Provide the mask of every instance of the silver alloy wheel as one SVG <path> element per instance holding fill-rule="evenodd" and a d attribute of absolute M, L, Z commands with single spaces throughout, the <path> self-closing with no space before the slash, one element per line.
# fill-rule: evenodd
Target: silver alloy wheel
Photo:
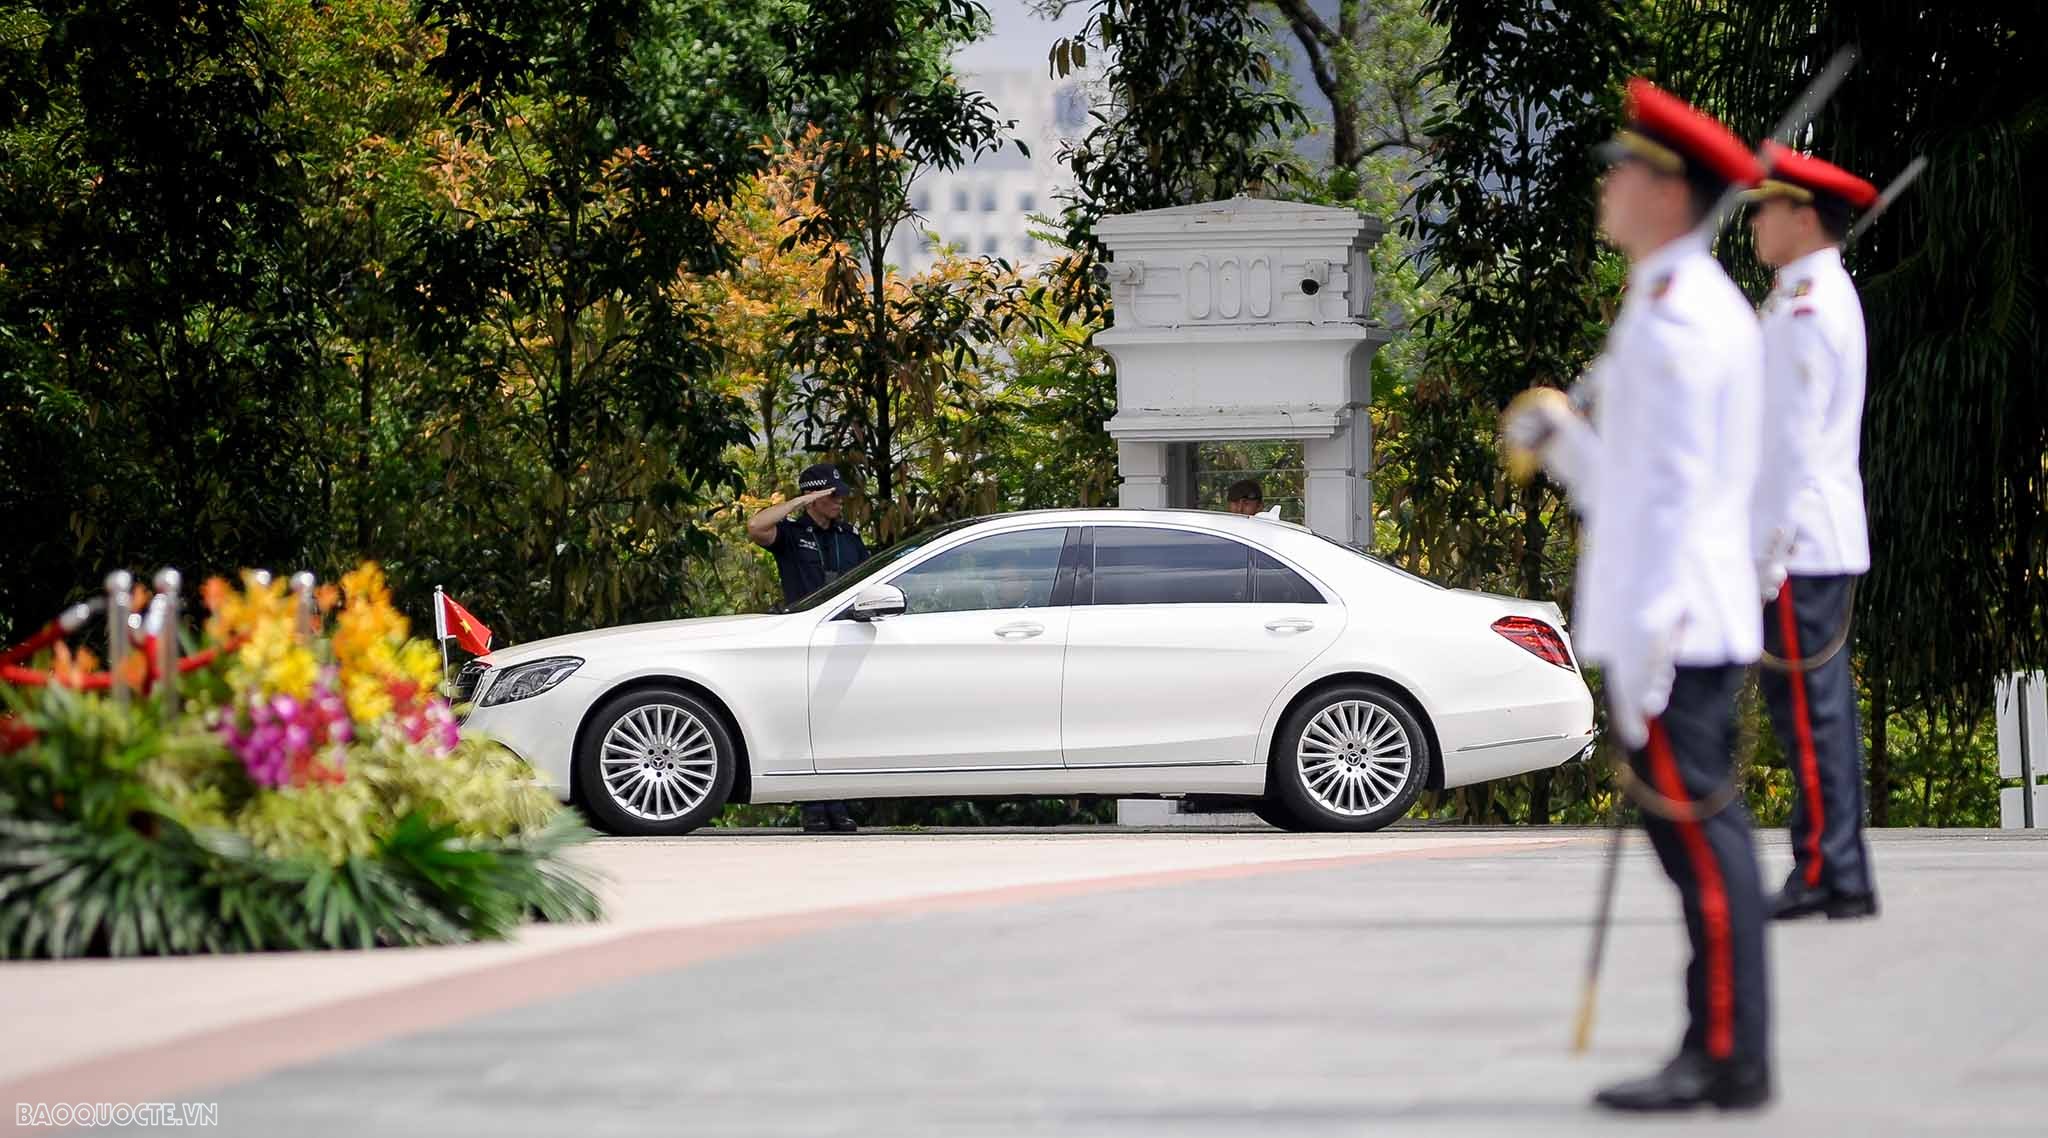
<path fill-rule="evenodd" d="M 1298 744 L 1297 757 L 1304 787 L 1317 804 L 1342 816 L 1361 816 L 1377 812 L 1395 801 L 1409 777 L 1414 760 L 1412 743 L 1400 722 L 1386 709 L 1364 700 L 1344 700 L 1324 708 L 1304 727 Z"/>
<path fill-rule="evenodd" d="M 666 704 L 650 704 L 631 709 L 614 722 L 606 734 L 600 756 L 602 776 L 607 792 L 617 805 L 635 818 L 658 822 L 676 819 L 701 805 L 714 787 L 719 757 L 713 736 L 696 716 L 682 707 Z"/>

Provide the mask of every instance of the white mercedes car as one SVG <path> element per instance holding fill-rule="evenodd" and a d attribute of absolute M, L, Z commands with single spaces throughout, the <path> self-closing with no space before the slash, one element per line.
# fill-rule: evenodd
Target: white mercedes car
<path fill-rule="evenodd" d="M 601 828 L 620 834 L 681 834 L 704 824 L 727 804 L 896 797 L 1240 796 L 1273 824 L 1306 830 L 1373 830 L 1399 819 L 1425 789 L 1453 787 L 1566 763 L 1591 747 L 1595 713 L 1556 606 L 1440 587 L 1289 522 L 1229 514 L 1105 509 L 1015 513 L 950 524 L 902 542 L 780 613 L 695 619 L 604 629 L 491 651 L 461 670 L 456 698 L 472 706 L 465 725 L 509 745 Z"/>

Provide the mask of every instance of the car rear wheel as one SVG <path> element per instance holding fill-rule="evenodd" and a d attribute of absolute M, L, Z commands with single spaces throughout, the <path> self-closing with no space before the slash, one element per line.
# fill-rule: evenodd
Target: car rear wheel
<path fill-rule="evenodd" d="M 604 703 L 594 715 L 581 740 L 577 757 L 579 791 L 587 814 L 596 826 L 615 835 L 684 835 L 706 823 L 723 807 L 730 792 L 736 765 L 736 746 L 722 716 L 704 700 L 677 690 L 652 689 L 625 693 Z"/>
<path fill-rule="evenodd" d="M 1427 784 L 1431 756 L 1428 741 L 1418 716 L 1401 700 L 1380 688 L 1362 684 L 1326 689 L 1296 709 L 1282 727 L 1276 749 L 1276 794 L 1281 804 L 1308 830 L 1359 832 L 1378 830 L 1404 816 Z"/>

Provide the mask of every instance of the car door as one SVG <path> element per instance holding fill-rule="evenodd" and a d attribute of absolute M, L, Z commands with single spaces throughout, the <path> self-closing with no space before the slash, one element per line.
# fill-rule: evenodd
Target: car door
<path fill-rule="evenodd" d="M 903 614 L 868 623 L 842 618 L 825 620 L 815 631 L 809 652 L 809 715 L 816 770 L 823 772 L 1061 767 L 1059 724 L 1062 667 L 1071 612 L 1072 570 L 1061 571 L 1070 533 L 1078 549 L 1078 532 L 1059 525 L 1002 532 L 952 547 L 877 581 L 902 589 L 908 606 Z"/>
<path fill-rule="evenodd" d="M 1256 739 L 1269 708 L 1286 683 L 1335 640 L 1346 613 L 1298 572 L 1265 553 L 1221 535 L 1172 527 L 1096 526 L 1084 531 L 1061 703 L 1063 753 L 1068 767 L 1242 763 L 1255 762 Z"/>

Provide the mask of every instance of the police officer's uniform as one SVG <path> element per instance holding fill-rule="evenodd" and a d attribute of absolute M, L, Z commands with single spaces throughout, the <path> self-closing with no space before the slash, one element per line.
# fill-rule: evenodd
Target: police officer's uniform
<path fill-rule="evenodd" d="M 1866 366 L 1865 326 L 1860 301 L 1837 246 L 1826 247 L 1782 266 L 1760 313 L 1766 358 L 1765 433 L 1752 516 L 1759 582 L 1766 600 L 1763 624 L 1767 650 L 1782 660 L 1817 659 L 1810 671 L 1765 669 L 1759 682 L 1795 780 L 1791 823 L 1795 868 L 1772 906 L 1775 917 L 1870 915 L 1876 908 L 1868 851 L 1863 836 L 1865 789 L 1856 701 L 1846 638 L 1855 578 L 1869 570 L 1870 559 L 1859 458 Z M 1780 147 L 1766 150 L 1772 176 L 1745 197 L 1758 201 L 1777 196 L 1837 211 L 1840 219 L 1877 199 L 1874 186 L 1832 165 Z"/>
<path fill-rule="evenodd" d="M 772 542 L 766 547 L 775 561 L 786 605 L 810 595 L 864 561 L 870 553 L 856 530 L 842 518 L 820 525 L 806 508 L 778 521 Z M 806 802 L 802 808 L 804 829 L 811 832 L 830 830 L 850 832 L 857 828 L 844 801 Z M 815 464 L 800 474 L 799 493 L 806 494 L 829 489 L 842 497 L 850 495 L 850 489 L 833 464 Z"/>
<path fill-rule="evenodd" d="M 824 525 L 818 525 L 807 510 L 800 510 L 796 516 L 778 521 L 773 543 L 767 547 L 774 558 L 786 604 L 808 596 L 867 558 L 868 550 L 857 531 L 841 518 Z"/>
<path fill-rule="evenodd" d="M 1746 670 L 1762 649 L 1749 537 L 1762 399 L 1762 349 L 1754 312 L 1699 237 L 1688 235 L 1633 264 L 1621 310 L 1595 368 L 1591 423 L 1565 410 L 1553 392 L 1543 429 L 1531 435 L 1512 409 L 1506 429 L 1511 444 L 1535 446 L 1584 519 L 1575 593 L 1575 643 L 1582 658 L 1602 668 L 1612 730 L 1625 746 L 1636 781 L 1654 791 L 1641 814 L 1663 869 L 1679 890 L 1693 954 L 1685 979 L 1690 1021 L 1678 1057 L 1657 1076 L 1601 1092 L 1604 1106 L 1669 1110 L 1704 1102 L 1751 1107 L 1769 1098 L 1768 1005 L 1763 903 L 1748 816 L 1738 798 L 1716 811 L 1704 805 L 1733 778 L 1734 702 Z M 1631 120 L 1609 157 L 1634 157 L 1709 185 L 1755 182 L 1755 158 L 1723 127 L 1640 79 L 1627 92 Z"/>

